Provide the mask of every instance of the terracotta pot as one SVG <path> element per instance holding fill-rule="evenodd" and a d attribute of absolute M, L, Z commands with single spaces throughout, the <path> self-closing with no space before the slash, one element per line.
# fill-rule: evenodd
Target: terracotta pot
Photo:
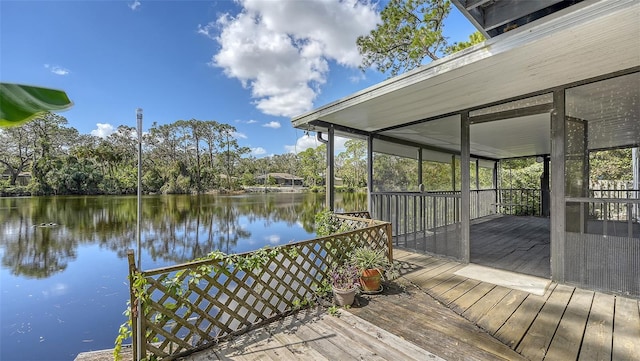
<path fill-rule="evenodd" d="M 360 281 L 363 291 L 368 292 L 372 292 L 379 291 L 381 287 L 381 279 L 382 275 L 379 269 L 368 269 L 363 271 L 362 270 L 362 274 L 360 278 Z"/>
<path fill-rule="evenodd" d="M 355 299 L 356 289 L 347 290 L 337 289 L 333 288 L 334 299 L 337 305 L 342 306 L 352 305 Z"/>

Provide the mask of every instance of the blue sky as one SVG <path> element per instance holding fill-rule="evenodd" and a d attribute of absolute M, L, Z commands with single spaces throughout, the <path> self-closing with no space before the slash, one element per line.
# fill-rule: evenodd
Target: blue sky
<path fill-rule="evenodd" d="M 371 30 L 379 19 L 380 4 L 331 0 L 278 1 L 273 0 L 210 1 L 21 1 L 0 0 L 0 81 L 52 87 L 65 90 L 75 104 L 71 109 L 60 114 L 82 133 L 105 136 L 120 125 L 135 126 L 135 108 L 144 108 L 144 130 L 154 122 L 165 124 L 184 119 L 214 120 L 236 126 L 240 145 L 250 147 L 257 157 L 301 150 L 316 145 L 315 141 L 290 125 L 290 117 L 333 101 L 386 79 L 384 75 L 371 71 L 363 73 L 358 69 L 359 59 L 355 43 L 356 37 Z M 451 41 L 464 41 L 475 28 L 453 8 L 444 31 Z"/>

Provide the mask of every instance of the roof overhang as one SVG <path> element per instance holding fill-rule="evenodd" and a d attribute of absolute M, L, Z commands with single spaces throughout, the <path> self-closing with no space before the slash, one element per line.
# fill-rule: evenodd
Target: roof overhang
<path fill-rule="evenodd" d="M 636 0 L 618 0 L 614 1 L 585 1 L 555 13 L 546 21 L 519 28 L 452 55 L 383 82 L 292 119 L 294 127 L 315 131 L 324 131 L 329 124 L 361 134 L 375 134 L 387 129 L 453 114 L 462 111 L 476 109 L 510 99 L 543 92 L 585 80 L 640 67 L 640 3 Z M 537 124 L 532 118 L 530 124 Z"/>
<path fill-rule="evenodd" d="M 549 15 L 583 1 L 584 0 L 532 0 L 528 1 L 514 0 L 452 0 L 452 2 L 465 17 L 487 38 L 491 38 L 535 21 L 547 21 Z"/>

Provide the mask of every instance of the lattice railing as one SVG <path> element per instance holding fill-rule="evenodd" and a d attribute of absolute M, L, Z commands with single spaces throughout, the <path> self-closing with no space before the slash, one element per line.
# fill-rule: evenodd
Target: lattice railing
<path fill-rule="evenodd" d="M 369 212 L 367 211 L 356 211 L 354 212 L 341 212 L 336 214 L 336 215 L 341 216 L 346 216 L 353 217 L 370 219 L 371 217 Z"/>
<path fill-rule="evenodd" d="M 140 289 L 144 289 L 141 299 L 143 312 L 132 312 L 133 335 L 137 334 L 137 317 L 141 316 L 141 338 L 134 337 L 134 350 L 139 341 L 142 346 L 140 354 L 134 351 L 134 359 L 141 359 L 150 354 L 160 359 L 177 357 L 209 346 L 225 337 L 239 334 L 284 316 L 305 300 L 314 298 L 316 285 L 324 280 L 328 268 L 355 247 L 365 245 L 384 250 L 392 261 L 391 224 L 384 222 L 351 216 L 335 215 L 339 223 L 348 225 L 350 231 L 270 249 L 256 251 L 238 255 L 223 256 L 149 271 L 137 271 L 133 259 L 133 251 L 129 252 L 130 274 L 145 285 L 136 289 L 132 282 L 131 290 L 133 303 Z"/>

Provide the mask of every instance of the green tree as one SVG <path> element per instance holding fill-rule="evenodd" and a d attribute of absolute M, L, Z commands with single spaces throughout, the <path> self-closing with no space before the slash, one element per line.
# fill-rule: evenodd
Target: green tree
<path fill-rule="evenodd" d="M 297 154 L 292 153 L 284 153 L 286 154 L 276 155 L 272 156 L 270 160 L 270 172 L 288 173 L 292 174 L 296 173 L 297 166 L 299 163 Z"/>
<path fill-rule="evenodd" d="M 351 188 L 362 187 L 366 185 L 366 142 L 361 140 L 351 139 L 345 142 L 345 150 L 338 155 L 337 160 L 340 166 L 336 173 L 339 177 L 343 178 L 346 185 Z"/>
<path fill-rule="evenodd" d="M 633 179 L 632 164 L 632 148 L 624 148 L 620 149 L 615 149 L 590 152 L 590 159 L 589 164 L 591 181 L 600 180 L 619 180 L 630 181 Z"/>
<path fill-rule="evenodd" d="M 359 51 L 363 58 L 361 67 L 363 71 L 373 65 L 379 71 L 383 73 L 389 72 L 391 76 L 413 69 L 422 64 L 426 57 L 434 61 L 444 54 L 449 54 L 484 40 L 480 33 L 472 34 L 469 41 L 452 44 L 448 44 L 443 32 L 444 28 L 444 20 L 450 12 L 451 5 L 449 0 L 390 0 L 380 14 L 382 22 L 367 35 L 360 36 L 356 42 Z"/>
<path fill-rule="evenodd" d="M 304 178 L 306 185 L 312 187 L 317 185 L 322 179 L 325 168 L 326 160 L 326 145 L 322 144 L 315 148 L 309 148 L 299 153 L 298 155 L 300 166 L 298 169 L 302 178 Z"/>
<path fill-rule="evenodd" d="M 0 144 L 3 144 L 0 148 L 0 164 L 4 165 L 9 175 L 9 185 L 15 186 L 18 175 L 28 169 L 32 159 L 34 150 L 33 138 L 26 127 L 13 127 L 0 130 Z"/>
<path fill-rule="evenodd" d="M 416 191 L 418 188 L 417 178 L 418 163 L 416 159 L 409 158 L 379 153 L 375 153 L 373 160 L 373 191 Z"/>
<path fill-rule="evenodd" d="M 482 42 L 486 39 L 478 30 L 470 35 L 468 41 L 461 42 L 457 42 L 451 45 L 447 46 L 444 50 L 444 54 L 449 55 L 457 52 Z"/>
<path fill-rule="evenodd" d="M 453 189 L 452 182 L 452 168 L 451 163 L 445 163 L 433 161 L 423 161 L 422 168 L 422 180 L 425 191 L 448 191 Z"/>
<path fill-rule="evenodd" d="M 220 129 L 221 137 L 219 138 L 218 147 L 221 150 L 218 155 L 221 164 L 225 174 L 227 189 L 231 190 L 236 188 L 236 184 L 233 180 L 236 176 L 235 170 L 239 164 L 242 155 L 250 153 L 250 149 L 246 147 L 240 147 L 235 136 L 236 128 L 227 124 L 221 124 Z"/>

